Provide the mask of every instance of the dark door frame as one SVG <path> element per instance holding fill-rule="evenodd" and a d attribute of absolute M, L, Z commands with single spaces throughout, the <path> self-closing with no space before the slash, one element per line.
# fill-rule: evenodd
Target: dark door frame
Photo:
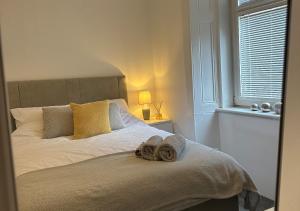
<path fill-rule="evenodd" d="M 1 35 L 0 38 L 0 188 L 0 209 L 7 211 L 13 211 L 18 210 L 17 205 L 16 193 L 14 176 L 14 172 L 10 137 L 10 129 L 8 107 L 7 99 L 6 84 L 5 80 L 4 71 L 1 41 Z"/>

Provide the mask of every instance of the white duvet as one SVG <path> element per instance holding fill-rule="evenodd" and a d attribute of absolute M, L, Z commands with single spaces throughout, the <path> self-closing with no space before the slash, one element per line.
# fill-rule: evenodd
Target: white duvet
<path fill-rule="evenodd" d="M 127 119 L 127 127 L 123 129 L 106 134 L 100 135 L 94 137 L 78 140 L 74 140 L 70 137 L 61 137 L 53 139 L 43 139 L 37 135 L 33 136 L 16 130 L 12 135 L 13 157 L 14 157 L 15 175 L 19 176 L 26 173 L 37 170 L 70 164 L 104 155 L 127 151 L 135 150 L 139 145 L 153 135 L 159 135 L 163 137 L 170 135 L 170 133 L 151 127 L 133 118 Z"/>

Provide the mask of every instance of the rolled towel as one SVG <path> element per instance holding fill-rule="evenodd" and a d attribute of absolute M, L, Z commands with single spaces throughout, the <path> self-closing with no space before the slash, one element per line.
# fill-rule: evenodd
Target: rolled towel
<path fill-rule="evenodd" d="M 142 157 L 141 150 L 144 144 L 144 142 L 141 144 L 140 145 L 135 151 L 136 158 L 137 157 L 141 158 Z"/>
<path fill-rule="evenodd" d="M 158 157 L 158 152 L 157 150 L 160 144 L 163 142 L 163 138 L 159 136 L 152 136 L 144 143 L 140 146 L 140 153 L 143 158 L 147 160 L 161 160 L 159 156 Z M 135 153 L 138 154 L 140 154 L 139 153 Z"/>
<path fill-rule="evenodd" d="M 160 158 L 164 161 L 170 161 L 168 162 L 175 161 L 176 161 L 183 151 L 185 147 L 186 141 L 184 137 L 180 135 L 171 135 L 173 136 L 168 136 L 161 144 L 158 149 L 158 153 Z"/>

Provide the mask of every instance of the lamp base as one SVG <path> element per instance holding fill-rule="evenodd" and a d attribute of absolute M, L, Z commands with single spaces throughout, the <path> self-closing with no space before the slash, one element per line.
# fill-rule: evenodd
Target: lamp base
<path fill-rule="evenodd" d="M 144 120 L 150 120 L 150 109 L 142 109 L 143 116 Z"/>

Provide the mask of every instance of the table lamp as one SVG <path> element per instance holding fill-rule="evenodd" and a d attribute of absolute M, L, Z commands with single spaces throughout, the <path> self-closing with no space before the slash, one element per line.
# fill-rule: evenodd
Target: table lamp
<path fill-rule="evenodd" d="M 139 104 L 142 105 L 143 105 L 143 110 L 142 108 L 143 116 L 144 120 L 150 120 L 150 108 L 149 104 L 151 104 L 151 95 L 150 91 L 146 90 L 142 91 L 140 91 L 139 94 Z"/>

